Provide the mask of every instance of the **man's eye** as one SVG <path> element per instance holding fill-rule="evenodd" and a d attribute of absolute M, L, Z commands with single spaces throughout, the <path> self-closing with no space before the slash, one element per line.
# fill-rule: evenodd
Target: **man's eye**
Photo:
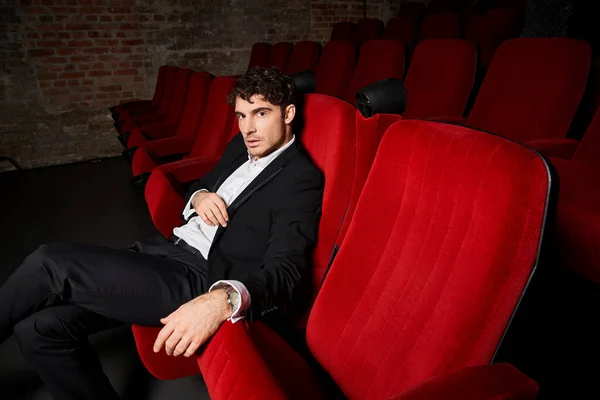
<path fill-rule="evenodd" d="M 237 119 L 240 120 L 244 118 L 244 116 L 238 114 L 237 116 L 236 114 Z"/>
<path fill-rule="evenodd" d="M 262 117 L 266 116 L 266 112 L 262 111 L 261 111 L 256 114 L 261 117 Z"/>

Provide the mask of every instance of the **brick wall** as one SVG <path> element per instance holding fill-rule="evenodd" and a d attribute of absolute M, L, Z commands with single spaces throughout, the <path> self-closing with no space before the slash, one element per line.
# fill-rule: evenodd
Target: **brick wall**
<path fill-rule="evenodd" d="M 358 21 L 363 15 L 363 0 L 35 0 L 4 0 L 0 9 L 0 155 L 10 156 L 26 168 L 58 164 L 116 155 L 121 151 L 106 107 L 117 103 L 151 96 L 158 67 L 166 63 L 210 72 L 216 75 L 239 74 L 245 71 L 251 45 L 258 41 L 269 41 L 327 40 L 333 23 L 344 20 Z M 386 20 L 398 10 L 400 1 L 384 0 L 369 0 L 367 4 L 367 16 Z M 0 163 L 0 171 L 10 169 L 10 164 Z"/>

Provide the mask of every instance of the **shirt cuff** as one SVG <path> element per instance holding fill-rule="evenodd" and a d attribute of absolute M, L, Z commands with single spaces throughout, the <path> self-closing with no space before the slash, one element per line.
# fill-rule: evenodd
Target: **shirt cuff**
<path fill-rule="evenodd" d="M 209 288 L 209 292 L 218 289 L 228 286 L 232 288 L 237 292 L 239 301 L 234 301 L 232 315 L 227 319 L 233 323 L 237 322 L 245 317 L 246 312 L 250 306 L 251 299 L 250 297 L 250 293 L 242 282 L 235 280 L 221 280 L 216 282 Z"/>
<path fill-rule="evenodd" d="M 196 191 L 190 196 L 190 198 L 188 202 L 185 206 L 182 215 L 183 213 L 184 220 L 188 220 L 191 215 L 195 212 L 195 210 L 192 205 L 192 200 L 197 193 L 200 192 L 207 192 L 209 191 L 205 189 L 201 189 Z"/>

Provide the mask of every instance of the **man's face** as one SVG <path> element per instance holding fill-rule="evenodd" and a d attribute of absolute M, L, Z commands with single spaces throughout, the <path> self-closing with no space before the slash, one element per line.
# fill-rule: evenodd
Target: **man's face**
<path fill-rule="evenodd" d="M 291 122 L 294 116 L 294 105 L 288 106 L 283 113 L 280 106 L 274 105 L 268 102 L 260 95 L 255 95 L 250 98 L 250 101 L 246 101 L 239 97 L 236 100 L 235 109 L 235 113 L 238 120 L 240 130 L 243 135 L 245 143 L 249 153 L 253 157 L 263 157 L 271 153 L 281 147 L 291 139 Z"/>

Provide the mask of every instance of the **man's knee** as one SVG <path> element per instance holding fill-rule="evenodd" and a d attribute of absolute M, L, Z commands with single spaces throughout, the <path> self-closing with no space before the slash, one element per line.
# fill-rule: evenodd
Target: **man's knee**
<path fill-rule="evenodd" d="M 17 323 L 13 328 L 13 334 L 19 346 L 22 355 L 27 359 L 31 359 L 43 353 L 46 354 L 54 349 L 65 349 L 66 342 L 73 339 L 65 328 L 63 322 L 52 315 L 48 313 L 39 313 L 31 316 Z"/>

